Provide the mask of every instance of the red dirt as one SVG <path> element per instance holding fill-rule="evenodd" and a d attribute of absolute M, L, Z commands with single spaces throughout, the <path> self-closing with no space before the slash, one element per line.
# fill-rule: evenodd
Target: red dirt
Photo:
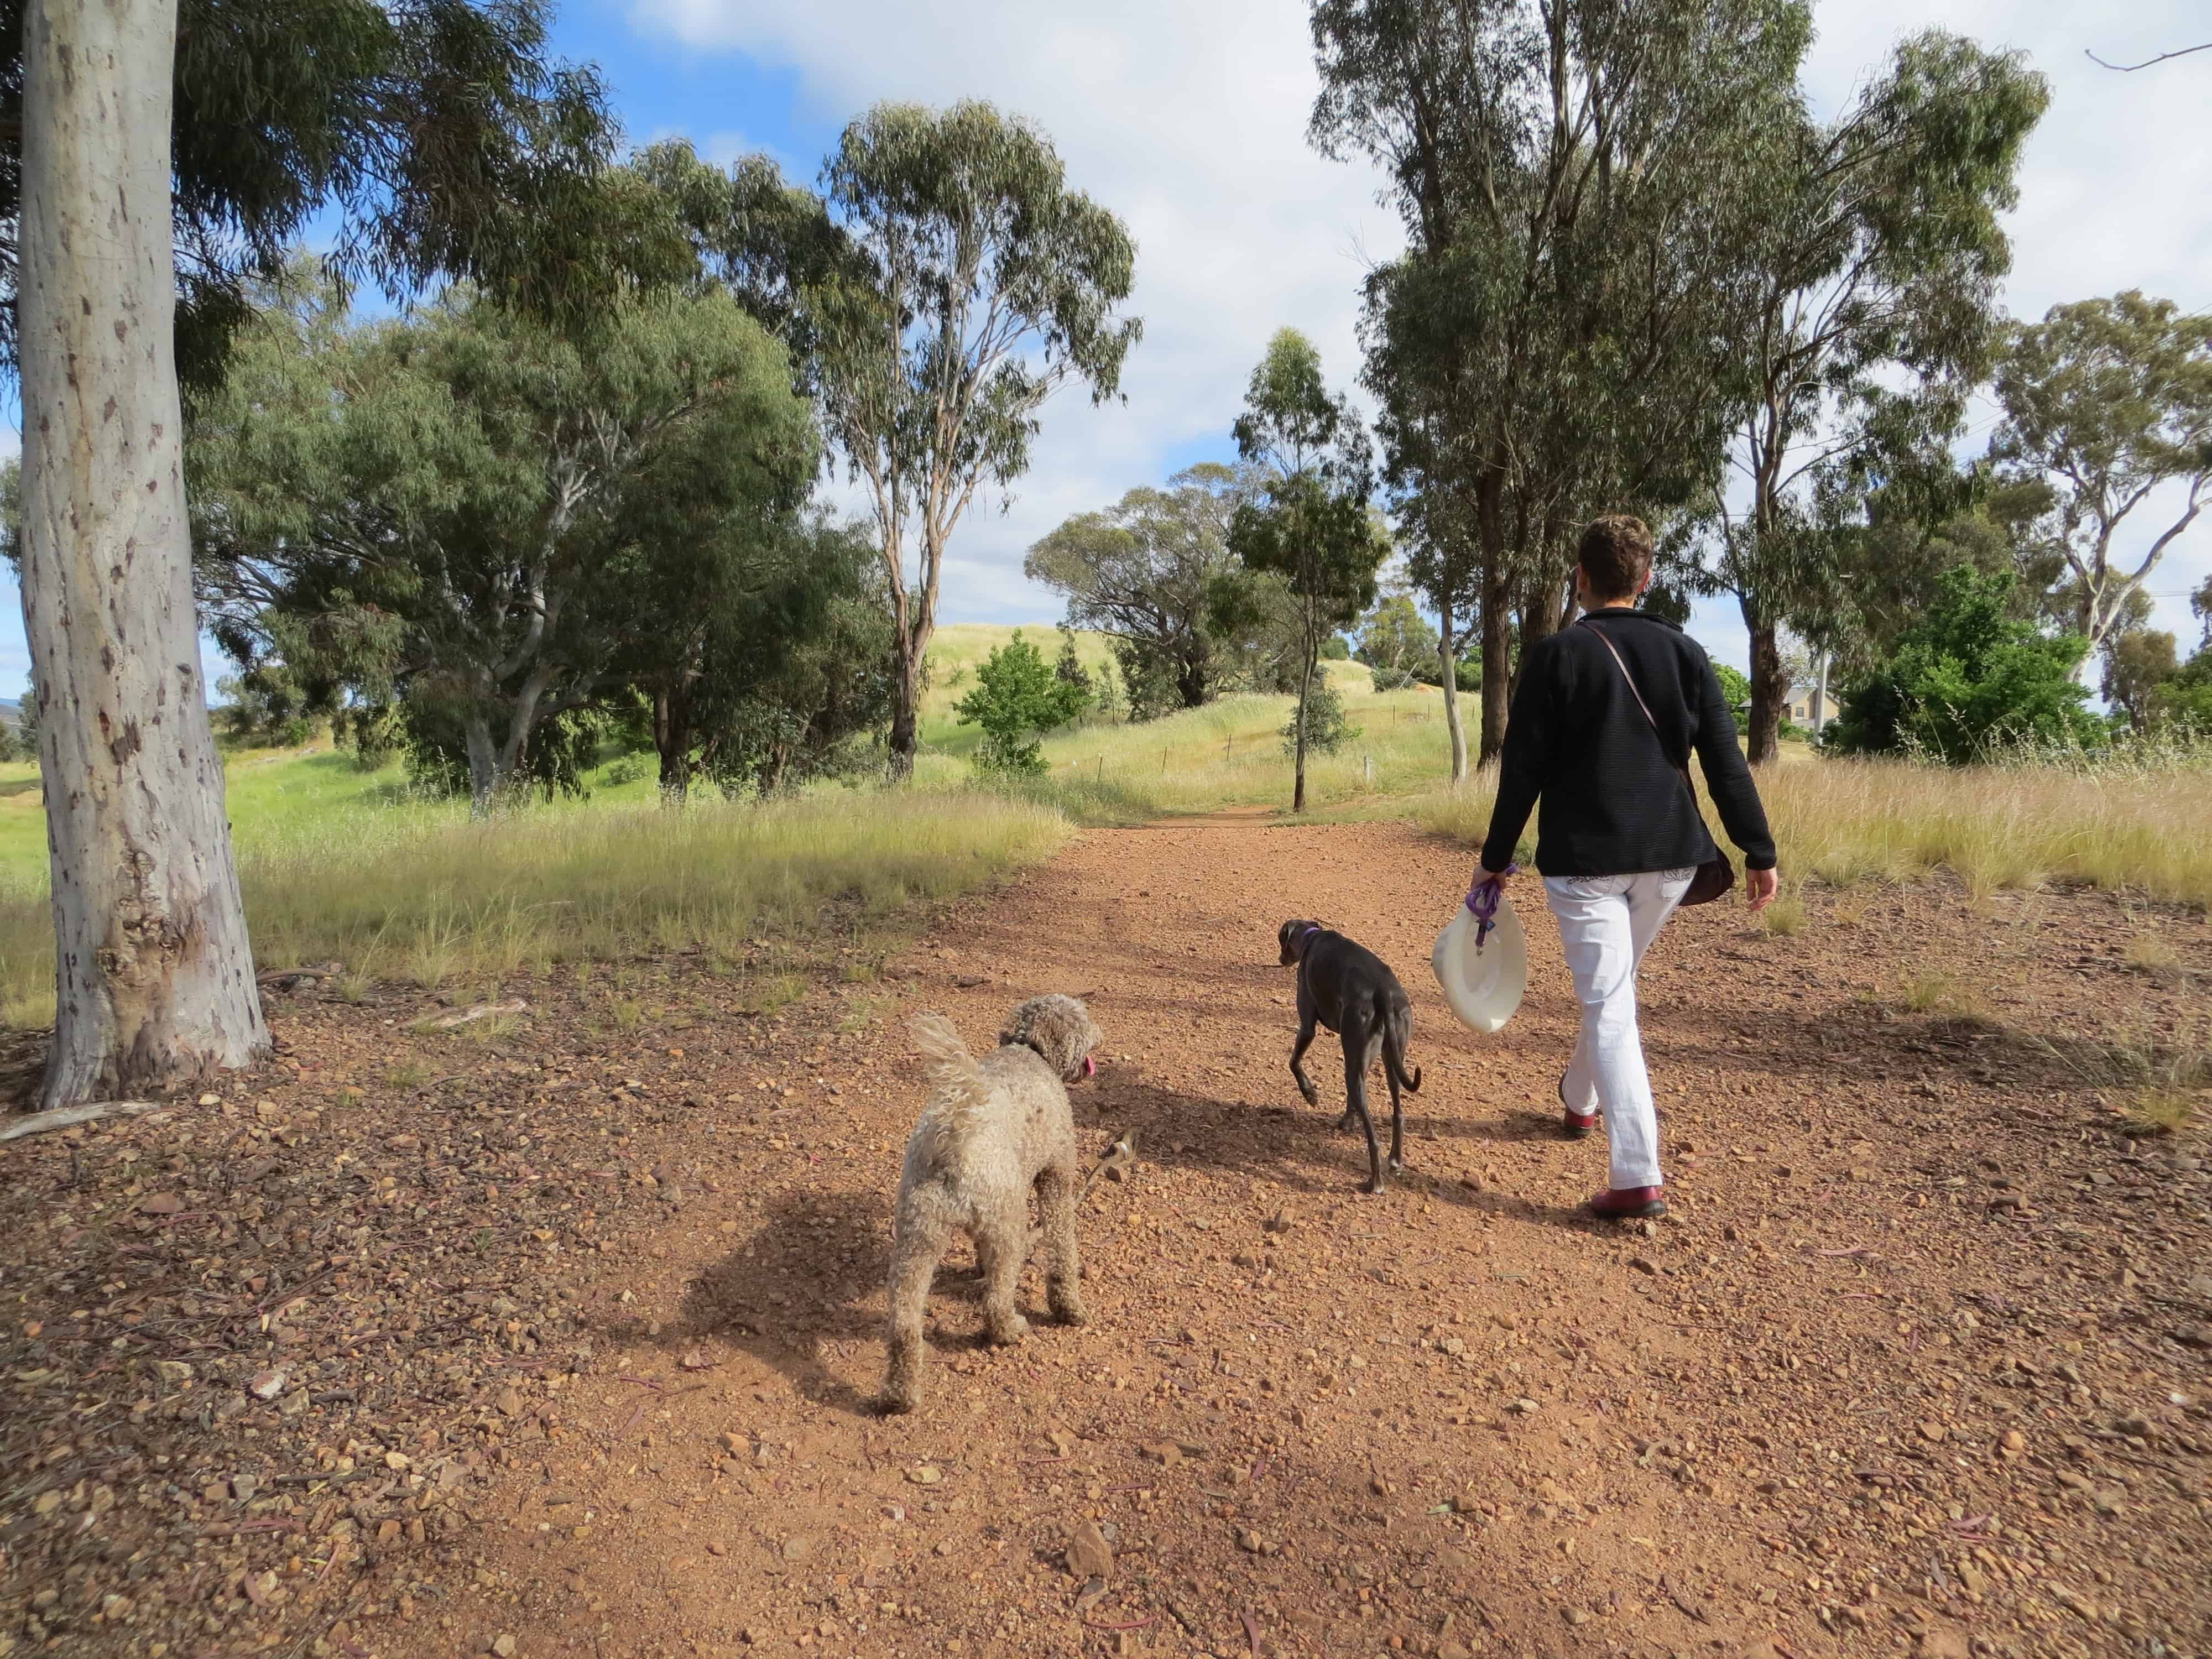
<path fill-rule="evenodd" d="M 415 1006 L 280 1005 L 293 1066 L 266 1069 L 229 1103 L 8 1149 L 7 1491 L 0 1496 L 0 1635 L 58 1652 L 515 1654 L 1521 1654 L 2201 1653 L 2210 1651 L 2211 1221 L 2198 1142 L 2123 1135 L 2115 1048 L 2151 1036 L 2200 1045 L 2212 936 L 2201 916 L 2130 912 L 2106 897 L 1890 890 L 1809 894 L 1797 937 L 1753 928 L 1733 904 L 1679 917 L 1645 968 L 1645 1031 L 1664 1114 L 1674 1217 L 1628 1230 L 1577 1215 L 1605 1154 L 1556 1139 L 1551 1089 L 1572 1034 L 1565 973 L 1533 882 L 1520 890 L 1535 957 L 1530 1000 L 1504 1033 L 1477 1038 L 1444 1016 L 1423 959 L 1465 879 L 1466 854 L 1394 825 L 1274 830 L 1231 824 L 1094 833 L 1007 890 L 957 907 L 876 986 L 820 975 L 808 1000 L 770 1020 L 732 1012 L 738 987 L 668 963 L 670 1008 L 594 1024 L 592 994 L 509 982 L 538 1009 L 523 1034 L 410 1039 Z M 922 1087 L 903 1020 L 939 1007 L 980 1043 L 1023 994 L 1088 991 L 1109 1056 L 1075 1104 L 1087 1140 L 1136 1132 L 1133 1178 L 1100 1185 L 1082 1216 L 1088 1326 L 1051 1325 L 1032 1269 L 1026 1343 L 980 1350 L 973 1283 L 940 1274 L 931 1395 L 912 1419 L 875 1419 L 890 1195 Z M 1284 1066 L 1294 1022 L 1273 932 L 1291 913 L 1324 916 L 1394 962 L 1416 1000 L 1415 1059 L 1427 1068 L 1401 1182 L 1371 1200 L 1324 1063 L 1322 1109 L 1299 1104 Z M 1070 1576 L 1065 1548 L 1091 1519 L 1115 1555 L 1103 1584 Z M 445 1077 L 392 1082 L 394 1058 L 419 1048 Z M 288 1392 L 264 1405 L 242 1384 L 282 1364 Z"/>

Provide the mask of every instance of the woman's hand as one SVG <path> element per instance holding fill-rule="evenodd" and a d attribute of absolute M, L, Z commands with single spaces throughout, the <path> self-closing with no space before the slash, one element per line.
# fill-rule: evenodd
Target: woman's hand
<path fill-rule="evenodd" d="M 1745 890 L 1747 907 L 1750 912 L 1755 913 L 1762 909 L 1776 897 L 1778 891 L 1778 870 L 1774 868 L 1746 871 Z"/>

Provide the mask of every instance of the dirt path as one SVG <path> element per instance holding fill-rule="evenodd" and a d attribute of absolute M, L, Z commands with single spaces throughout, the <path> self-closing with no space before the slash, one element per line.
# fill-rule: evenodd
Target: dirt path
<path fill-rule="evenodd" d="M 2202 917 L 2130 915 L 2106 900 L 1890 891 L 1811 896 L 1802 934 L 1753 931 L 1733 907 L 1684 915 L 1645 969 L 1645 1029 L 1665 1119 L 1674 1218 L 1632 1231 L 1585 1221 L 1574 1206 L 1604 1176 L 1603 1145 L 1558 1139 L 1551 1090 L 1573 1028 L 1555 934 L 1531 888 L 1532 996 L 1505 1033 L 1479 1039 L 1448 1021 L 1424 959 L 1465 873 L 1465 855 L 1393 825 L 1271 830 L 1232 823 L 1093 833 L 1004 893 L 962 907 L 877 983 L 823 987 L 773 1029 L 732 1015 L 568 1060 L 545 1045 L 498 1060 L 529 1101 L 520 1157 L 606 1163 L 598 1209 L 544 1219 L 542 1267 L 477 1281 L 471 1310 L 513 1358 L 414 1392 L 406 1453 L 358 1517 L 368 1570 L 283 1639 L 319 1655 L 1482 1655 L 2208 1653 L 2212 1225 L 2197 1144 L 2125 1139 L 2091 1033 L 2185 1033 L 2201 1015 L 2212 939 Z M 923 1086 L 903 1037 L 908 1015 L 941 1008 L 980 1044 L 1019 995 L 1088 991 L 1109 1058 L 1075 1103 L 1087 1144 L 1133 1128 L 1142 1161 L 1128 1183 L 1101 1183 L 1080 1221 L 1091 1323 L 988 1352 L 965 1273 L 939 1276 L 930 1395 L 913 1419 L 876 1419 L 889 1198 Z M 1273 930 L 1294 912 L 1338 923 L 1395 963 L 1416 1000 L 1415 1058 L 1428 1069 L 1401 1183 L 1370 1200 L 1325 1066 L 1322 1109 L 1299 1105 L 1284 1068 L 1293 1020 Z M 394 1444 L 303 1393 L 297 1443 L 342 1474 Z M 1070 1575 L 1065 1547 L 1091 1520 L 1115 1555 L 1103 1584 Z M 259 1651 L 241 1554 L 239 1590 L 220 1653 Z M 2129 941 L 2152 927 L 2166 947 L 2154 974 L 2129 967 Z M 312 1548 L 266 1583 L 319 1584 Z"/>

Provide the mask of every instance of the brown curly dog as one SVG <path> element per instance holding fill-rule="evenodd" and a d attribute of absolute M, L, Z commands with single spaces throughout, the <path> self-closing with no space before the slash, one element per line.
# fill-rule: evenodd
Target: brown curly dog
<path fill-rule="evenodd" d="M 932 1062 L 936 1087 L 909 1140 L 896 1202 L 889 1280 L 890 1344 L 883 1407 L 888 1412 L 910 1412 L 919 1399 L 925 1353 L 923 1310 L 934 1273 L 957 1230 L 972 1237 L 983 1282 L 987 1336 L 995 1344 L 1018 1341 L 1030 1328 L 1015 1306 L 1016 1288 L 1029 1252 L 1028 1200 L 1033 1186 L 1038 1196 L 1051 1310 L 1064 1323 L 1082 1322 L 1075 1214 L 1081 1179 L 1066 1084 L 1089 1076 L 1100 1035 L 1080 1001 L 1053 994 L 1024 1002 L 1014 1011 L 996 1051 L 981 1060 L 970 1055 L 951 1022 L 937 1013 L 920 1015 L 912 1024 L 920 1049 Z"/>

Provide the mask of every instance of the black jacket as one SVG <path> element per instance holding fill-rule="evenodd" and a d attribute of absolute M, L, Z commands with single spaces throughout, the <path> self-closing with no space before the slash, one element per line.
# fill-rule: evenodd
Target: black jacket
<path fill-rule="evenodd" d="M 1692 867 L 1714 856 L 1715 846 L 1680 772 L 1693 746 L 1720 821 L 1752 870 L 1774 867 L 1777 852 L 1717 676 L 1705 650 L 1672 623 L 1627 608 L 1607 608 L 1535 644 L 1525 656 L 1508 724 L 1496 802 L 1480 863 L 1492 872 L 1509 864 L 1531 810 L 1540 802 L 1535 864 L 1546 877 L 1594 877 Z M 1606 645 L 1617 648 L 1659 728 L 1656 733 Z"/>

